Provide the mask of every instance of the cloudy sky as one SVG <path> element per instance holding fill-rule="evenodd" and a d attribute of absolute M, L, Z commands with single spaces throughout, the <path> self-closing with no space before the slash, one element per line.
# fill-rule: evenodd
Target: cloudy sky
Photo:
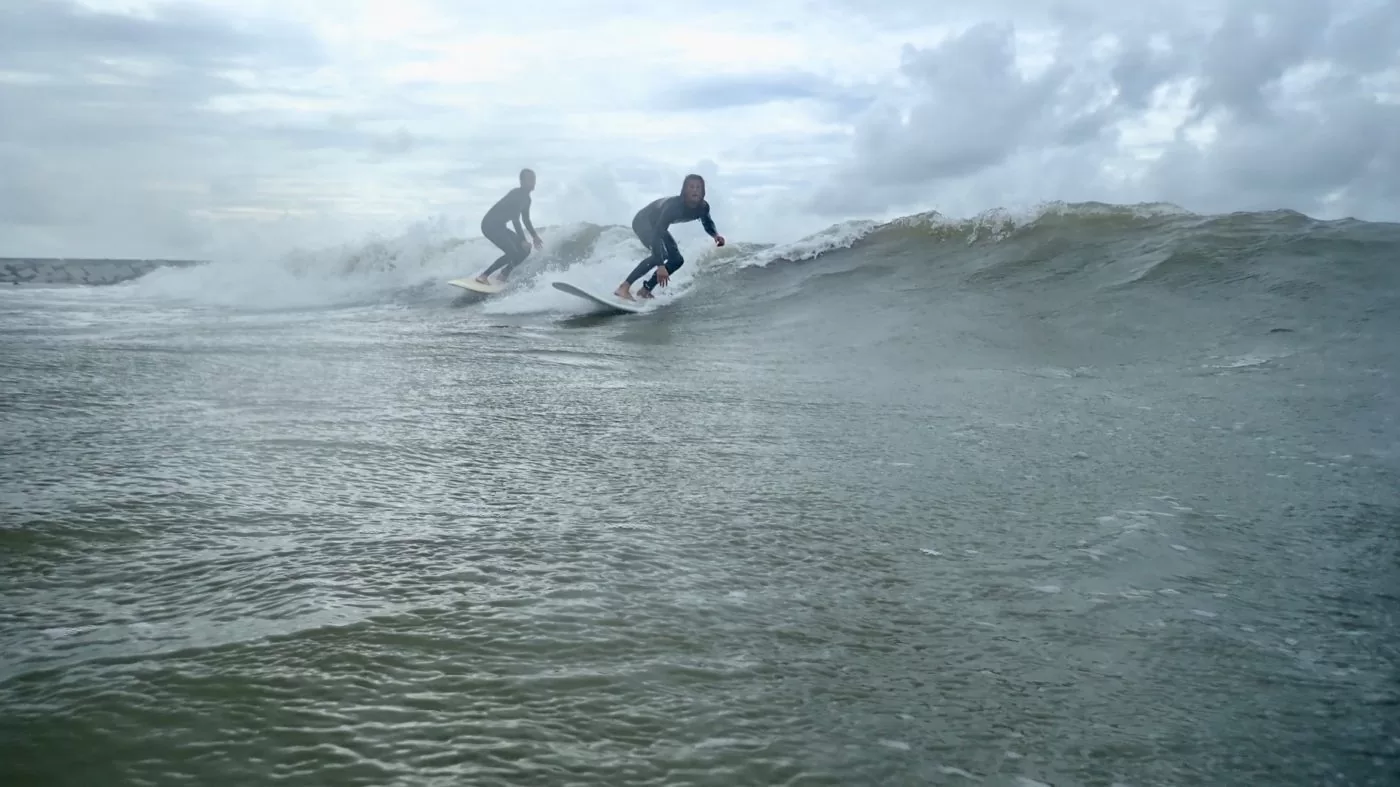
<path fill-rule="evenodd" d="M 625 225 L 647 200 L 677 191 L 686 171 L 704 173 L 721 230 L 734 239 L 782 241 L 846 218 L 882 218 L 933 209 L 956 217 L 1050 200 L 1167 201 L 1200 211 L 1290 208 L 1319 216 L 1400 220 L 1400 4 L 1393 0 L 860 0 L 669 3 L 614 0 L 188 0 L 5 0 L 0 3 L 0 256 L 201 256 L 257 244 L 331 244 L 444 216 L 474 235 L 480 214 L 530 165 L 541 177 L 533 211 L 537 226 L 587 220 Z"/>

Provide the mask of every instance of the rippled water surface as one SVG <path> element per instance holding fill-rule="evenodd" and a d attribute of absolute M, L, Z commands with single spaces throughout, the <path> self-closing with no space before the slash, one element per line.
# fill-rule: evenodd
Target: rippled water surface
<path fill-rule="evenodd" d="M 1267 324 L 1218 335 L 1198 323 L 1145 333 L 1128 327 L 1128 301 L 1047 314 L 1030 298 L 879 286 L 861 296 L 772 279 L 773 299 L 741 298 L 711 282 L 652 316 L 603 318 L 553 311 L 505 314 L 440 293 L 414 301 L 279 312 L 175 306 L 118 288 L 14 290 L 3 294 L 0 447 L 0 782 L 7 784 L 297 784 L 383 785 L 1386 784 L 1397 775 L 1396 599 L 1397 449 L 1394 349 L 1356 326 L 1271 333 Z"/>

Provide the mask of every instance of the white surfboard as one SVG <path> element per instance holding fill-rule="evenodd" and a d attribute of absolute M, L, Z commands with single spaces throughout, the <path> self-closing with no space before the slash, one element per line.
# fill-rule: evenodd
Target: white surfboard
<path fill-rule="evenodd" d="M 551 284 L 555 289 L 586 299 L 604 307 L 627 313 L 636 314 L 647 311 L 646 307 L 639 303 L 626 301 L 618 298 L 610 293 L 603 295 L 597 294 L 565 282 L 556 281 Z"/>
<path fill-rule="evenodd" d="M 493 294 L 498 293 L 503 290 L 506 285 L 502 283 L 497 283 L 483 284 L 477 281 L 472 277 L 449 280 L 447 283 L 461 288 L 480 293 L 489 294 Z"/>

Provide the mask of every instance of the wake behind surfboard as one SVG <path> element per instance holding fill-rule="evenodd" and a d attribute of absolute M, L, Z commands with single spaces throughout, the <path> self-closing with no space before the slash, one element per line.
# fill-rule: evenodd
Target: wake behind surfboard
<path fill-rule="evenodd" d="M 603 307 L 631 314 L 639 314 L 649 310 L 640 304 L 621 300 L 610 293 L 606 295 L 597 294 L 565 282 L 556 281 L 551 284 L 556 289 L 592 302 Z"/>

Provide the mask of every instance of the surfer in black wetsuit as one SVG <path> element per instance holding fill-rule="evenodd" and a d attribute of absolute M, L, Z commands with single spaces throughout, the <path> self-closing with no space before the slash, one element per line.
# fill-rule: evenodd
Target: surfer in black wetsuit
<path fill-rule="evenodd" d="M 475 279 L 479 283 L 488 284 L 490 275 L 499 270 L 499 281 L 504 282 L 508 279 L 510 272 L 528 256 L 530 249 L 521 226 L 521 219 L 532 237 L 535 249 L 542 249 L 543 243 L 531 222 L 529 210 L 531 203 L 530 192 L 535 188 L 536 178 L 534 171 L 527 168 L 520 171 L 520 186 L 511 190 L 498 201 L 484 216 L 481 223 L 481 233 L 505 253 Z M 514 223 L 514 232 L 508 227 L 507 223 Z"/>
<path fill-rule="evenodd" d="M 680 195 L 657 199 L 640 210 L 633 219 L 632 228 L 651 254 L 636 266 L 614 294 L 621 299 L 633 300 L 630 286 L 654 267 L 656 273 L 643 284 L 636 296 L 644 298 L 652 298 L 652 289 L 658 284 L 667 285 L 670 275 L 682 266 L 684 261 L 668 228 L 671 224 L 700 220 L 706 233 L 713 238 L 717 246 L 724 246 L 725 238 L 717 233 L 705 195 L 705 181 L 699 174 L 686 175 Z"/>

